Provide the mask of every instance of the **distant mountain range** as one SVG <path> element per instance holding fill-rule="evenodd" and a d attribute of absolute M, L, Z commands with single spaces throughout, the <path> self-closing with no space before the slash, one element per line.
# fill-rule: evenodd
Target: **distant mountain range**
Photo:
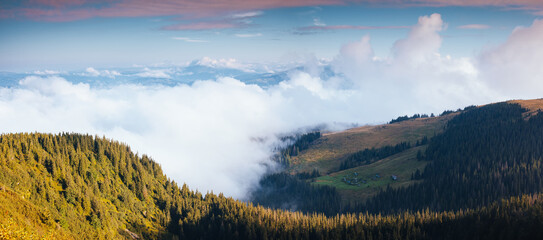
<path fill-rule="evenodd" d="M 28 76 L 57 76 L 62 77 L 73 83 L 85 83 L 94 86 L 107 86 L 125 84 L 157 85 L 174 86 L 180 84 L 191 84 L 195 81 L 202 80 L 214 80 L 221 77 L 229 77 L 234 78 L 248 84 L 255 84 L 265 88 L 269 86 L 275 85 L 284 80 L 288 80 L 288 73 L 297 70 L 304 70 L 304 66 L 281 67 L 271 70 L 258 67 L 247 67 L 214 65 L 195 60 L 187 65 L 175 65 L 121 68 L 109 69 L 97 69 L 90 67 L 86 69 L 78 71 L 63 71 L 39 70 L 28 72 L 0 72 L 0 86 L 5 87 L 16 87 L 20 80 Z M 320 74 L 321 79 L 327 79 L 336 75 L 330 66 L 324 65 Z"/>

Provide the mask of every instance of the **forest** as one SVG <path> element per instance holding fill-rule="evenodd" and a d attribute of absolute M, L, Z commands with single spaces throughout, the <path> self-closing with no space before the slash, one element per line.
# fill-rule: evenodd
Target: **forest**
<path fill-rule="evenodd" d="M 424 161 L 429 162 L 423 172 L 423 182 L 406 188 L 394 189 L 387 189 L 366 203 L 363 209 L 372 212 L 391 212 L 399 210 L 418 210 L 427 208 L 438 211 L 480 207 L 501 199 L 524 194 L 538 193 L 543 191 L 543 169 L 541 165 L 543 158 L 543 114 L 539 113 L 526 120 L 522 115 L 526 110 L 515 104 L 500 103 L 468 110 L 449 121 L 445 132 L 433 138 L 430 142 L 423 156 Z"/>
<path fill-rule="evenodd" d="M 265 195 L 266 189 L 255 193 L 254 203 L 238 201 L 220 194 L 194 192 L 186 184 L 178 184 L 164 175 L 159 164 L 147 156 L 135 154 L 128 145 L 101 137 L 74 133 L 50 134 L 32 133 L 2 134 L 0 140 L 0 239 L 244 239 L 543 239 L 543 183 L 541 162 L 543 158 L 543 115 L 540 111 L 527 117 L 523 108 L 519 104 L 499 103 L 464 110 L 449 121 L 444 131 L 427 140 L 427 149 L 420 153 L 420 161 L 428 162 L 418 183 L 399 188 L 386 188 L 367 201 L 348 206 L 341 203 L 338 195 L 333 188 L 317 188 L 311 184 L 312 176 L 320 176 L 319 172 L 297 175 L 282 173 L 271 174 L 262 179 L 261 185 L 286 191 Z M 320 133 L 307 138 L 297 146 L 288 148 L 291 154 L 304 148 L 320 137 Z M 305 205 L 281 207 L 280 202 L 294 195 L 305 201 Z"/>

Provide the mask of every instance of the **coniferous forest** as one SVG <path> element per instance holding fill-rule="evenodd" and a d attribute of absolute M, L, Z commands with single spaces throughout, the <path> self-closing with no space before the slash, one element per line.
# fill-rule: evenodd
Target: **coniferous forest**
<path fill-rule="evenodd" d="M 424 155 L 423 160 L 429 162 L 424 171 L 422 183 L 406 188 L 386 190 L 372 199 L 365 205 L 364 209 L 373 212 L 390 212 L 398 210 L 418 210 L 427 208 L 438 211 L 447 210 L 456 210 L 464 208 L 474 208 L 486 205 L 502 198 L 542 192 L 543 188 L 543 128 L 543 114 L 539 113 L 526 119 L 523 116 L 524 109 L 515 104 L 499 103 L 475 109 L 468 110 L 449 121 L 445 132 L 433 138 Z"/>
<path fill-rule="evenodd" d="M 256 191 L 255 202 L 272 208 L 227 198 L 221 194 L 194 192 L 187 186 L 176 183 L 163 174 L 160 165 L 145 155 L 136 155 L 127 145 L 101 137 L 73 133 L 53 134 L 31 133 L 6 134 L 0 135 L 0 239 L 251 239 L 543 239 L 543 114 L 539 112 L 530 115 L 518 104 L 501 103 L 462 110 L 448 122 L 444 131 L 427 141 L 428 146 L 418 157 L 427 163 L 418 183 L 400 188 L 386 188 L 366 202 L 361 202 L 354 206 L 342 206 L 333 188 L 316 188 L 309 184 L 304 177 L 281 173 L 269 175 L 262 180 L 261 184 L 286 190 L 270 195 Z M 273 197 L 284 199 L 297 196 L 306 203 L 295 207 L 281 206 Z M 295 153 L 319 137 L 315 134 L 303 144 L 291 149 Z"/>

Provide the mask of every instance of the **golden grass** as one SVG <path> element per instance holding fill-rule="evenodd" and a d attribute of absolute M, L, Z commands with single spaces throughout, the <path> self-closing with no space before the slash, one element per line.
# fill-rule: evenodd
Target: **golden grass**
<path fill-rule="evenodd" d="M 337 171 L 342 161 L 349 155 L 362 150 L 373 147 L 378 148 L 384 146 L 397 144 L 406 141 L 413 144 L 425 136 L 430 137 L 442 131 L 445 124 L 454 114 L 450 114 L 442 117 L 416 119 L 390 124 L 371 126 L 366 126 L 350 129 L 343 131 L 324 134 L 321 138 L 317 140 L 306 150 L 296 157 L 292 158 L 291 172 L 298 172 L 310 171 L 316 169 L 325 174 Z"/>
<path fill-rule="evenodd" d="M 535 114 L 540 110 L 543 110 L 543 97 L 542 99 L 524 100 L 517 100 L 507 101 L 510 103 L 516 103 L 520 105 L 524 108 L 528 110 L 528 112 L 524 113 L 524 117 L 527 118 L 528 118 Z"/>

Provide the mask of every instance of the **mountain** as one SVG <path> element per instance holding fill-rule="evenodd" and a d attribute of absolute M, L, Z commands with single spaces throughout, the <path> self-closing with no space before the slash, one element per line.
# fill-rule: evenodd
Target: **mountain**
<path fill-rule="evenodd" d="M 310 145 L 307 149 L 292 157 L 287 170 L 297 174 L 318 171 L 325 174 L 308 179 L 315 186 L 334 186 L 341 196 L 344 205 L 348 204 L 365 205 L 355 210 L 378 212 L 395 208 L 399 210 L 420 210 L 427 207 L 439 211 L 482 206 L 505 197 L 516 196 L 520 194 L 543 191 L 541 179 L 542 173 L 538 165 L 543 157 L 541 150 L 543 146 L 542 119 L 543 99 L 519 100 L 476 107 L 472 106 L 456 111 L 446 111 L 439 117 L 421 117 L 405 120 L 378 126 L 366 126 L 336 133 L 325 134 Z M 402 206 L 392 207 L 391 198 Z M 477 199 L 467 199 L 476 195 Z M 350 211 L 347 207 L 343 207 L 345 211 Z"/>
<path fill-rule="evenodd" d="M 180 186 L 162 173 L 161 166 L 147 156 L 134 154 L 127 145 L 100 137 L 73 133 L 53 134 L 31 133 L 4 134 L 0 136 L 0 239 L 287 239 L 510 239 L 543 238 L 543 167 L 543 127 L 542 100 L 506 102 L 474 107 L 432 118 L 416 118 L 380 126 L 369 126 L 338 133 L 314 134 L 289 150 L 285 177 L 269 178 L 282 180 L 288 188 L 290 180 L 283 180 L 292 176 L 301 187 L 293 188 L 301 197 L 309 187 L 318 193 L 323 185 L 335 185 L 328 195 L 334 198 L 333 188 L 341 191 L 343 183 L 348 191 L 357 192 L 363 189 L 374 189 L 361 201 L 346 201 L 338 205 L 337 214 L 310 213 L 325 207 L 315 204 L 301 212 L 268 208 L 210 193 L 204 194 L 192 191 L 186 185 Z M 360 187 L 333 180 L 342 177 L 360 180 Z M 403 180 L 412 170 L 419 170 L 418 178 Z M 350 161 L 355 167 L 340 169 L 344 161 Z M 324 156 L 312 162 L 310 156 Z M 397 180 L 385 175 L 397 173 Z M 327 197 L 323 196 L 315 202 L 322 203 Z M 380 178 L 371 179 L 378 172 Z"/>

